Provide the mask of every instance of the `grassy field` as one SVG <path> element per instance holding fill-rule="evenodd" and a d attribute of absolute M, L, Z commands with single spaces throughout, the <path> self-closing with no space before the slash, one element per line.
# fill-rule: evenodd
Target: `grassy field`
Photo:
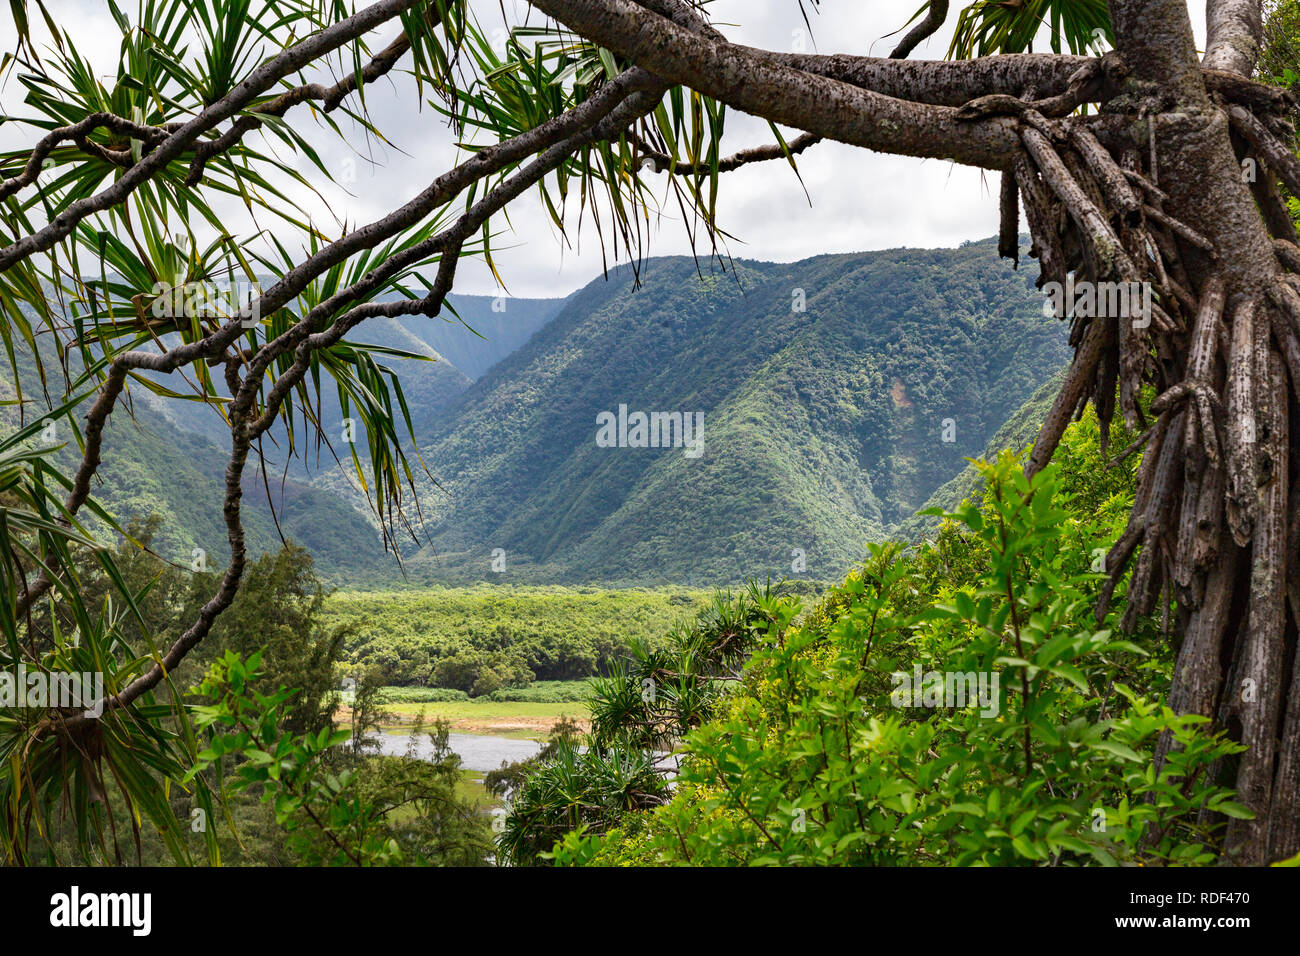
<path fill-rule="evenodd" d="M 525 701 L 492 701 L 485 698 L 461 701 L 426 703 L 388 703 L 383 708 L 396 718 L 382 725 L 385 732 L 396 733 L 408 732 L 422 711 L 426 727 L 438 719 L 448 720 L 454 733 L 491 735 L 519 739 L 545 740 L 553 724 L 564 715 L 578 721 L 585 727 L 588 716 L 587 706 L 581 702 L 545 703 Z M 350 727 L 351 711 L 344 705 L 337 716 L 340 727 Z"/>
<path fill-rule="evenodd" d="M 456 789 L 457 796 L 463 799 L 467 799 L 479 808 L 488 809 L 500 805 L 500 801 L 488 793 L 483 784 L 484 773 L 480 771 L 461 770 L 461 779 Z"/>

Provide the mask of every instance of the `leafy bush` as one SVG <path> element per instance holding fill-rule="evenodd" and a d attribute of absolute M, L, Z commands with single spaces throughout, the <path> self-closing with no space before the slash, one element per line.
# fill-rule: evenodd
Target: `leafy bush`
<path fill-rule="evenodd" d="M 379 695 L 379 702 L 384 704 L 401 703 L 442 703 L 468 700 L 469 696 L 465 691 L 448 688 L 386 686 Z"/>
<path fill-rule="evenodd" d="M 587 700 L 591 691 L 590 681 L 585 680 L 575 681 L 537 681 L 523 687 L 496 690 L 486 696 L 488 700 L 496 702 L 522 702 L 555 703 L 583 702 Z"/>
<path fill-rule="evenodd" d="M 721 714 L 685 734 L 681 771 L 671 798 L 655 810 L 587 821 L 577 813 L 555 852 L 560 863 L 972 865 L 1209 863 L 1222 820 L 1247 813 L 1213 780 L 1212 768 L 1241 748 L 1205 730 L 1203 718 L 1177 716 L 1157 702 L 1167 692 L 1170 652 L 1149 630 L 1122 641 L 1110 629 L 1118 608 L 1098 624 L 1092 613 L 1101 577 L 1091 571 L 1093 551 L 1114 539 L 1125 503 L 1122 495 L 1076 502 L 1057 464 L 1027 481 L 1013 455 L 981 467 L 988 489 L 983 508 L 967 503 L 949 514 L 937 541 L 910 552 L 897 545 L 872 545 L 866 562 L 797 626 L 798 602 L 782 597 L 744 672 L 743 692 L 724 699 Z M 983 675 L 985 695 L 963 700 L 951 675 Z M 1157 773 L 1150 758 L 1162 733 L 1177 743 Z M 533 819 L 547 816 L 528 803 L 516 802 Z M 915 698 L 909 684 L 922 674 Z"/>

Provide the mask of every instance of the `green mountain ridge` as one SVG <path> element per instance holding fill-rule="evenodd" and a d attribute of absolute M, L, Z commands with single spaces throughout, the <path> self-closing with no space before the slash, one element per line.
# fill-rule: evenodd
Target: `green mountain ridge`
<path fill-rule="evenodd" d="M 504 553 L 506 578 L 524 581 L 711 582 L 790 575 L 801 552 L 807 576 L 836 578 L 858 560 L 867 541 L 885 537 L 965 464 L 1068 356 L 1061 324 L 1044 317 L 1030 276 L 997 259 L 992 241 L 950 250 L 904 250 L 818 257 L 789 265 L 736 261 L 730 270 L 704 270 L 689 258 L 653 259 L 642 271 L 639 291 L 629 269 L 618 270 L 573 295 L 557 317 L 448 406 L 420 445 L 444 492 L 430 493 L 432 545 L 411 560 L 412 573 L 436 580 L 493 580 L 492 557 Z M 693 461 L 681 449 L 601 448 L 595 443 L 596 415 L 622 406 L 647 412 L 704 412 L 705 454 Z"/>
<path fill-rule="evenodd" d="M 430 348 L 472 380 L 478 379 L 493 366 L 528 341 L 530 337 L 558 314 L 567 300 L 563 298 L 521 298 L 472 295 L 448 295 L 446 314 L 435 318 L 405 317 L 394 320 L 397 325 Z M 359 341 L 368 341 L 367 324 L 359 329 Z"/>
<path fill-rule="evenodd" d="M 384 360 L 401 374 L 424 460 L 436 481 L 418 487 L 428 544 L 404 555 L 411 584 L 487 582 L 713 585 L 758 576 L 837 579 L 860 558 L 867 542 L 901 534 L 915 537 L 933 526 L 912 517 L 919 507 L 969 493 L 966 460 L 1002 442 L 1027 445 L 1043 411 L 1035 404 L 1068 357 L 1064 327 L 1044 316 L 1029 272 L 1014 272 L 989 241 L 948 249 L 826 255 L 794 263 L 728 262 L 724 268 L 681 257 L 649 260 L 639 274 L 621 267 L 563 300 L 503 300 L 463 297 L 457 308 L 468 326 L 504 340 L 480 339 L 456 321 L 420 319 L 367 322 L 354 339 L 411 352 L 431 361 Z M 194 403 L 164 401 L 136 388 L 135 421 L 120 413 L 111 422 L 98 497 L 122 520 L 158 512 L 164 520 L 154 545 L 169 560 L 187 564 L 193 547 L 203 547 L 219 563 L 226 551 L 219 503 L 228 436 L 216 410 Z M 244 504 L 251 553 L 276 549 L 281 533 L 314 551 L 322 575 L 345 586 L 391 583 L 399 572 L 354 481 L 326 452 L 284 469 L 270 444 L 267 479 L 250 467 Z M 598 447 L 597 414 L 632 412 L 703 414 L 703 455 L 692 459 L 685 448 Z M 453 332 L 467 340 L 472 370 L 498 352 L 503 356 L 474 379 L 446 358 L 456 352 Z"/>
<path fill-rule="evenodd" d="M 108 422 L 103 440 L 102 464 L 92 487 L 92 495 L 123 524 L 157 514 L 162 521 L 150 547 L 166 561 L 189 568 L 198 548 L 204 552 L 209 567 L 221 567 L 229 553 L 222 511 L 226 449 L 202 434 L 178 427 L 142 396 L 149 394 L 140 388 L 130 410 L 120 407 Z M 323 574 L 333 576 L 375 571 L 392 565 L 367 517 L 345 500 L 303 482 L 269 475 L 265 486 L 260 474 L 250 467 L 244 481 L 243 520 L 248 548 L 254 554 L 279 549 L 282 535 L 311 549 Z M 54 456 L 65 474 L 71 474 L 81 461 L 80 452 L 63 422 L 56 425 L 55 441 L 63 446 Z M 13 406 L 0 408 L 0 428 L 13 429 L 19 424 L 19 413 Z M 0 399 L 12 399 L 17 394 L 10 382 L 0 382 Z M 108 530 L 92 519 L 89 525 L 103 538 Z M 35 380 L 34 365 L 23 381 Z M 40 391 L 25 388 L 29 400 Z M 27 421 L 36 412 L 29 407 Z"/>

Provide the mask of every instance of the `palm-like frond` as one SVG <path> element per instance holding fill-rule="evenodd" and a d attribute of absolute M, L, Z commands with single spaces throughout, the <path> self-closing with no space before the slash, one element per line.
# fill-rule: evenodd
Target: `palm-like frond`
<path fill-rule="evenodd" d="M 1067 51 L 1077 55 L 1099 52 L 1104 44 L 1114 44 L 1107 0 L 977 0 L 961 10 L 956 22 L 956 29 L 947 54 L 950 59 L 966 59 L 979 56 L 1033 52 L 1035 43 L 1043 37 L 1054 53 Z M 908 24 L 917 22 L 928 13 L 930 5 L 927 1 Z"/>
<path fill-rule="evenodd" d="M 147 819 L 178 863 L 192 860 L 187 831 L 170 802 L 170 783 L 181 781 L 197 750 L 180 699 L 167 683 L 163 700 L 149 694 L 126 711 L 108 711 L 71 733 L 56 733 L 49 724 L 68 714 L 52 706 L 0 707 L 0 850 L 6 863 L 51 862 L 122 862 L 124 851 L 139 845 L 139 826 Z M 87 527 L 62 507 L 69 482 L 46 462 L 52 449 L 36 443 L 47 417 L 0 439 L 0 576 L 0 668 L 16 681 L 19 666 L 52 678 L 77 680 L 89 705 L 97 690 L 114 695 L 155 661 L 158 649 L 134 647 L 125 635 L 127 624 L 144 624 L 137 603 L 145 595 L 130 591 L 110 552 L 102 548 Z M 43 569 L 53 582 L 47 613 L 35 615 L 42 625 L 15 613 L 26 582 Z M 83 602 L 80 558 L 90 552 L 113 587 L 104 606 L 96 609 Z M 211 816 L 211 796 L 201 781 L 189 788 L 191 805 Z M 75 398 L 51 413 L 56 417 L 70 416 L 80 402 Z M 114 529 L 113 519 L 91 500 L 88 509 Z M 208 859 L 218 860 L 214 833 L 204 840 Z M 84 675 L 100 675 L 102 689 L 80 679 Z"/>

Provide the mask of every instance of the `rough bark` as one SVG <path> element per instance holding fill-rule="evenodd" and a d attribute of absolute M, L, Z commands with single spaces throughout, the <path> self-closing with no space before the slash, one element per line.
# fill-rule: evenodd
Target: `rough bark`
<path fill-rule="evenodd" d="M 1206 7 L 1207 43 L 1204 63 L 1206 67 L 1250 76 L 1258 56 L 1263 33 L 1261 0 L 1211 0 Z"/>

